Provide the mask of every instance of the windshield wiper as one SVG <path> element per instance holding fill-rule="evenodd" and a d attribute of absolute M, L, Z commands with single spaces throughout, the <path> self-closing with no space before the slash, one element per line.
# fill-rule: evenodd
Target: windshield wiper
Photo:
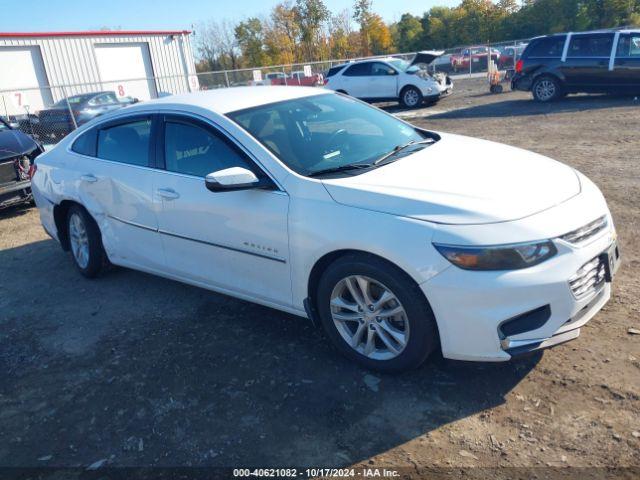
<path fill-rule="evenodd" d="M 434 139 L 423 139 L 425 140 L 417 141 L 413 140 L 405 144 L 396 146 L 393 150 L 387 153 L 373 162 L 373 165 L 379 165 L 384 161 L 409 147 L 417 145 L 434 143 Z"/>
<path fill-rule="evenodd" d="M 340 166 L 323 169 L 313 172 L 306 176 L 313 177 L 318 176 L 324 174 L 328 174 L 342 172 L 346 171 L 359 169 L 370 168 L 375 165 L 370 163 L 360 164 L 356 163 L 354 164 L 348 164 Z"/>

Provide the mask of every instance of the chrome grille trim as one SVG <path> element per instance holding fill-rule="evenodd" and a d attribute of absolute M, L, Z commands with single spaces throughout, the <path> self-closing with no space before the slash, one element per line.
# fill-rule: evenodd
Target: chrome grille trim
<path fill-rule="evenodd" d="M 603 215 L 595 220 L 575 230 L 569 232 L 559 237 L 561 239 L 570 243 L 577 244 L 585 241 L 593 237 L 606 228 L 608 225 L 607 215 Z"/>
<path fill-rule="evenodd" d="M 569 279 L 569 283 L 572 293 L 578 300 L 590 294 L 597 291 L 603 284 L 605 280 L 606 265 L 601 255 L 586 263 Z"/>

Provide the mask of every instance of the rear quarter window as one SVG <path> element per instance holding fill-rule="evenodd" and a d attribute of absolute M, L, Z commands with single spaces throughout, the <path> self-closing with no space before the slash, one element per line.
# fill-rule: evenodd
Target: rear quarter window
<path fill-rule="evenodd" d="M 329 69 L 326 76 L 327 76 L 327 78 L 331 77 L 335 75 L 343 69 L 344 69 L 346 65 L 341 65 L 339 66 L 333 67 Z"/>
<path fill-rule="evenodd" d="M 72 144 L 71 150 L 75 152 L 83 155 L 95 157 L 96 155 L 97 135 L 97 131 L 95 127 L 81 134 Z"/>
<path fill-rule="evenodd" d="M 523 53 L 522 58 L 560 58 L 563 52 L 566 36 L 559 36 L 557 37 L 548 37 L 542 38 L 532 41 Z"/>

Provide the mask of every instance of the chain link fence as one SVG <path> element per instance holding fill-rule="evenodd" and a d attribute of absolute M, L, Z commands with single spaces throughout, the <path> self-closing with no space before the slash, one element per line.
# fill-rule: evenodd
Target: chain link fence
<path fill-rule="evenodd" d="M 11 127 L 23 131 L 45 145 L 55 144 L 70 132 L 87 122 L 106 113 L 146 100 L 181 93 L 229 87 L 275 85 L 323 87 L 329 69 L 334 66 L 358 60 L 384 58 L 390 55 L 355 58 L 220 71 L 202 72 L 196 75 L 144 78 L 86 84 L 65 85 L 36 88 L 0 90 L 0 118 Z M 517 62 L 528 40 L 518 40 L 508 42 L 460 47 L 448 49 L 427 67 L 430 72 L 447 74 L 455 79 L 467 76 L 480 76 L 494 70 L 509 72 L 514 70 Z M 409 61 L 413 59 L 415 52 L 392 55 Z"/>

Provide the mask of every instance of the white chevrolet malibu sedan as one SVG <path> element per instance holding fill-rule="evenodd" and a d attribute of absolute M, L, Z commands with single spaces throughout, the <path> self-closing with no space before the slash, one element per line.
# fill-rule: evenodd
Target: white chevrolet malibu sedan
<path fill-rule="evenodd" d="M 420 129 L 355 99 L 326 90 L 282 86 L 226 89 L 169 97 L 133 106 L 95 120 L 74 132 L 37 159 L 31 182 L 44 229 L 69 252 L 81 274 L 94 278 L 107 262 L 166 277 L 299 315 L 321 324 L 339 351 L 365 366 L 391 372 L 418 366 L 438 347 L 446 358 L 483 361 L 501 361 L 578 337 L 580 330 L 610 298 L 611 281 L 619 262 L 615 230 L 604 197 L 588 178 L 568 166 L 530 152 L 490 142 Z"/>

